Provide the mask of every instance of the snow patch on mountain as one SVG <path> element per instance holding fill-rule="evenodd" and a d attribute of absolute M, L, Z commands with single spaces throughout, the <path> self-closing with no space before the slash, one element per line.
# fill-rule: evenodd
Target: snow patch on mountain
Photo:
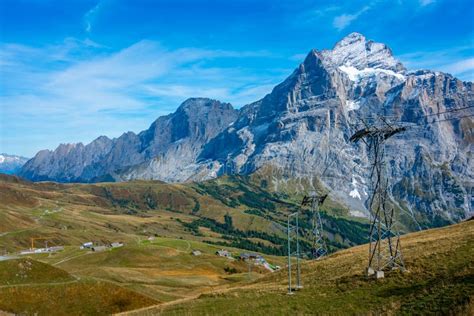
<path fill-rule="evenodd" d="M 1 155 L 0 153 L 0 173 L 12 174 L 16 174 L 26 162 L 29 159 L 24 157 L 2 153 Z"/>
<path fill-rule="evenodd" d="M 349 195 L 353 198 L 358 198 L 360 200 L 362 199 L 360 194 L 357 188 L 358 182 L 355 178 L 356 177 L 352 177 L 352 182 L 353 190 L 349 192 Z"/>
<path fill-rule="evenodd" d="M 390 70 L 378 68 L 365 68 L 360 70 L 352 66 L 347 66 L 343 65 L 338 68 L 347 75 L 350 80 L 354 82 L 358 82 L 366 78 L 374 77 L 378 75 L 383 74 L 395 77 L 401 81 L 405 81 L 406 77 L 403 75 Z"/>
<path fill-rule="evenodd" d="M 351 216 L 363 218 L 369 218 L 369 216 L 361 211 L 355 210 L 350 210 L 349 212 Z"/>
<path fill-rule="evenodd" d="M 348 111 L 358 110 L 360 107 L 360 102 L 358 101 L 351 100 L 347 100 L 346 103 L 346 107 Z"/>

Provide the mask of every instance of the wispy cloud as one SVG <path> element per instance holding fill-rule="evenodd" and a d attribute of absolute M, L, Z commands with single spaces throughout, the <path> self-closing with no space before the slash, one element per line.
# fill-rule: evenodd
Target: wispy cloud
<path fill-rule="evenodd" d="M 270 52 L 261 51 L 248 51 L 238 52 L 222 50 L 210 50 L 194 48 L 169 49 L 155 41 L 143 40 L 116 52 L 89 40 L 66 39 L 62 44 L 37 48 L 14 44 L 0 44 L 0 62 L 3 77 L 10 80 L 0 82 L 1 123 L 2 146 L 16 146 L 18 154 L 31 155 L 42 147 L 53 148 L 60 142 L 89 141 L 100 135 L 117 136 L 128 130 L 139 131 L 147 126 L 157 117 L 175 110 L 178 105 L 187 98 L 201 96 L 215 98 L 240 106 L 258 99 L 270 91 L 287 73 L 264 72 L 240 66 L 260 58 L 271 58 Z M 10 144 L 18 141 L 17 131 L 26 129 L 30 131 L 23 144 L 14 145 Z M 42 143 L 35 140 L 37 135 L 42 135 Z M 222 60 L 234 60 L 229 63 Z"/>
<path fill-rule="evenodd" d="M 309 10 L 308 14 L 313 18 L 318 18 L 325 17 L 325 16 L 333 14 L 335 12 L 336 12 L 341 9 L 339 6 L 329 6 L 321 8 L 320 8 L 313 10 Z"/>
<path fill-rule="evenodd" d="M 96 17 L 101 9 L 103 5 L 105 0 L 99 0 L 95 6 L 93 7 L 88 11 L 86 13 L 84 16 L 85 31 L 89 33 L 92 31 L 92 25 Z"/>
<path fill-rule="evenodd" d="M 468 58 L 464 60 L 459 61 L 444 65 L 442 67 L 446 72 L 456 74 L 470 74 L 471 79 L 469 80 L 474 80 L 474 57 L 470 58 Z"/>
<path fill-rule="evenodd" d="M 436 2 L 436 0 L 419 0 L 419 4 L 422 6 L 427 6 Z"/>
<path fill-rule="evenodd" d="M 333 27 L 340 31 L 344 29 L 357 19 L 364 13 L 370 9 L 369 5 L 364 7 L 355 13 L 348 14 L 350 13 L 345 13 L 341 15 L 336 16 L 333 21 Z"/>
<path fill-rule="evenodd" d="M 467 45 L 436 51 L 422 51 L 405 54 L 398 56 L 400 60 L 404 63 L 406 67 L 413 70 L 420 69 L 428 69 L 442 71 L 453 75 L 463 80 L 470 81 L 474 81 L 474 57 L 472 53 L 474 48 L 472 45 Z"/>

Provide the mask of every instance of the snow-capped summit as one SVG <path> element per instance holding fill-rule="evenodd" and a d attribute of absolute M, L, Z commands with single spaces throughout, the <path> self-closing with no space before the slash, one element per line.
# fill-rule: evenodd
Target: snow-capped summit
<path fill-rule="evenodd" d="M 14 155 L 10 155 L 3 153 L 1 154 L 0 155 L 0 173 L 13 174 L 14 174 L 19 171 L 24 164 L 29 159 L 24 157 Z"/>
<path fill-rule="evenodd" d="M 358 70 L 371 69 L 381 69 L 390 70 L 396 73 L 405 73 L 406 69 L 401 62 L 394 58 L 391 49 L 383 43 L 379 43 L 366 39 L 362 34 L 356 33 L 351 33 L 336 44 L 332 50 L 324 50 L 322 53 L 323 56 L 337 67 L 345 66 L 346 67 L 352 67 Z"/>

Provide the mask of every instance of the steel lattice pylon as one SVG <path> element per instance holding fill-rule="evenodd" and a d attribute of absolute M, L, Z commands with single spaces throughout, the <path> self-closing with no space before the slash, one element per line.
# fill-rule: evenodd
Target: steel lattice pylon
<path fill-rule="evenodd" d="M 311 257 L 314 259 L 319 259 L 325 256 L 328 252 L 327 246 L 325 241 L 323 237 L 323 227 L 320 213 L 319 208 L 324 202 L 328 194 L 318 197 L 315 192 L 311 192 L 310 196 L 304 196 L 301 206 L 311 206 L 312 228 L 310 236 L 311 241 L 312 245 L 311 252 Z"/>
<path fill-rule="evenodd" d="M 388 196 L 388 180 L 385 176 L 384 151 L 385 141 L 390 137 L 405 130 L 404 127 L 395 128 L 387 124 L 389 126 L 385 128 L 368 127 L 355 133 L 351 138 L 351 141 L 356 142 L 365 138 L 367 142 L 369 153 L 373 160 L 371 175 L 372 193 L 369 202 L 370 219 L 371 223 L 369 234 L 369 258 L 366 272 L 369 276 L 373 275 L 377 278 L 384 278 L 384 270 L 391 269 L 396 269 L 405 270 L 400 241 L 400 237 L 394 226 L 394 209 L 387 206 Z"/>
<path fill-rule="evenodd" d="M 287 225 L 288 251 L 288 294 L 293 294 L 292 281 L 292 264 L 291 259 L 294 255 L 296 258 L 296 290 L 300 289 L 303 287 L 301 283 L 300 270 L 300 258 L 299 231 L 299 212 L 295 212 L 288 215 Z M 291 250 L 291 243 L 293 239 L 295 239 L 296 245 L 296 250 L 294 251 Z M 291 225 L 291 220 L 294 216 L 295 220 L 295 226 Z"/>

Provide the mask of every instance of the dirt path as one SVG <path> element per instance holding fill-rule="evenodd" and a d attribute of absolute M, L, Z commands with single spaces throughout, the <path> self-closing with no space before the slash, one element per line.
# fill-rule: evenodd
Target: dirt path
<path fill-rule="evenodd" d="M 54 266 L 55 266 L 68 261 L 76 258 L 82 256 L 91 254 L 93 253 L 87 252 L 84 253 L 68 257 L 61 260 L 57 262 L 52 264 Z"/>
<path fill-rule="evenodd" d="M 26 283 L 18 284 L 2 285 L 1 284 L 0 289 L 4 288 L 23 287 L 42 286 L 50 286 L 59 285 L 70 284 L 78 282 L 78 279 L 75 279 L 75 280 L 60 282 L 40 283 Z"/>
<path fill-rule="evenodd" d="M 120 315 L 124 316 L 139 315 L 144 312 L 151 311 L 149 312 L 161 310 L 166 307 L 169 306 L 181 303 L 192 300 L 196 299 L 202 294 L 197 294 L 195 295 L 194 295 L 175 300 L 168 302 L 161 303 L 159 304 L 146 307 L 130 311 L 119 313 L 113 315 Z"/>
<path fill-rule="evenodd" d="M 142 313 L 150 312 L 151 313 L 157 312 L 161 312 L 167 307 L 175 305 L 197 299 L 202 295 L 217 293 L 226 293 L 233 290 L 240 289 L 248 289 L 262 286 L 259 284 L 248 284 L 246 285 L 238 286 L 234 287 L 230 286 L 224 287 L 216 287 L 206 291 L 201 292 L 179 299 L 171 301 L 149 306 L 134 310 L 115 314 L 113 315 L 129 316 L 138 315 L 142 315 Z"/>

